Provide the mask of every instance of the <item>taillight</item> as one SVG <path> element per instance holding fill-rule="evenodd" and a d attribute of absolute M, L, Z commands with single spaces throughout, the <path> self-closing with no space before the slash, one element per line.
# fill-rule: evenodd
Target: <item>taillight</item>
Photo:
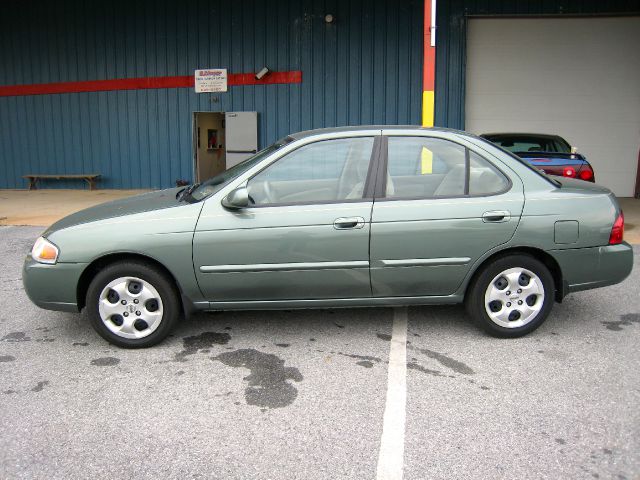
<path fill-rule="evenodd" d="M 613 225 L 610 236 L 609 243 L 610 245 L 614 245 L 619 244 L 623 241 L 624 225 L 624 216 L 621 210 Z"/>
<path fill-rule="evenodd" d="M 574 168 L 572 167 L 565 167 L 563 170 L 563 176 L 573 178 L 575 178 L 576 174 L 576 172 Z"/>
<path fill-rule="evenodd" d="M 593 181 L 594 177 L 593 169 L 589 166 L 585 165 L 580 171 L 579 174 L 579 178 L 585 181 Z"/>

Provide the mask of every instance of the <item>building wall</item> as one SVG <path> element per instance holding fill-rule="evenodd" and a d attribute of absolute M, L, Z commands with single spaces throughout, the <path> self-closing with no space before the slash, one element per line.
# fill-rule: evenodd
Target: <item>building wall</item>
<path fill-rule="evenodd" d="M 437 14 L 436 79 L 435 92 L 435 125 L 459 129 L 464 129 L 466 35 L 467 17 L 480 15 L 497 16 L 573 15 L 640 14 L 640 0 L 605 0 L 601 1 L 583 0 L 547 0 L 525 1 L 501 0 L 439 0 Z"/>
<path fill-rule="evenodd" d="M 129 2 L 120 0 L 93 2 L 77 1 L 4 2 L 0 25 L 0 86 L 125 78 L 190 75 L 198 68 L 228 68 L 230 73 L 256 72 L 265 65 L 275 71 L 302 70 L 302 84 L 234 86 L 226 94 L 195 94 L 192 88 L 140 90 L 0 97 L 0 188 L 23 188 L 27 184 L 20 176 L 30 173 L 102 173 L 101 188 L 166 188 L 179 179 L 192 179 L 193 166 L 191 120 L 193 111 L 259 111 L 259 146 L 264 146 L 291 132 L 320 127 L 365 124 L 420 124 L 421 104 L 422 32 L 422 0 L 197 0 L 187 3 L 171 0 Z M 55 182 L 51 187 L 80 187 L 78 183 Z M 336 18 L 333 24 L 324 23 L 328 12 Z"/>

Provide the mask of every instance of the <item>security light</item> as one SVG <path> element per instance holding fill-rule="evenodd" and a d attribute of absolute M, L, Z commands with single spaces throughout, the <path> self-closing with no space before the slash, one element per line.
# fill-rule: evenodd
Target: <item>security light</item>
<path fill-rule="evenodd" d="M 271 72 L 269 68 L 265 66 L 257 73 L 256 72 L 255 78 L 256 80 L 260 80 L 267 76 L 270 72 Z"/>

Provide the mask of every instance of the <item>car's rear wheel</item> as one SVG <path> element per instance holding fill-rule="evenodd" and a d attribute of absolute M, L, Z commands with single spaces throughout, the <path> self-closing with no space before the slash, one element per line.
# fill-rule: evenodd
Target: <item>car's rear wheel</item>
<path fill-rule="evenodd" d="M 86 304 L 89 318 L 94 329 L 104 338 L 111 343 L 124 348 L 140 348 L 152 346 L 160 342 L 168 335 L 179 318 L 180 312 L 179 296 L 174 285 L 159 269 L 142 262 L 119 262 L 111 265 L 102 270 L 93 278 L 87 292 Z"/>
<path fill-rule="evenodd" d="M 531 256 L 523 254 L 500 257 L 484 267 L 471 286 L 466 299 L 467 310 L 474 322 L 490 334 L 494 336 L 510 338 L 526 335 L 540 326 L 545 320 L 552 309 L 554 298 L 554 282 L 551 273 L 543 263 Z"/>

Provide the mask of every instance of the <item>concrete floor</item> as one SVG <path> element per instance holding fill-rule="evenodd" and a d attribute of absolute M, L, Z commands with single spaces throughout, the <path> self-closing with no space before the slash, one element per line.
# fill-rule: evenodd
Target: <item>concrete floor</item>
<path fill-rule="evenodd" d="M 102 203 L 146 192 L 148 190 L 99 190 L 95 191 L 50 189 L 33 191 L 23 190 L 0 190 L 0 225 L 29 226 L 41 226 L 46 227 L 65 216 L 88 207 Z M 640 244 L 640 199 L 628 198 L 618 198 L 625 215 L 625 240 L 633 244 Z"/>
<path fill-rule="evenodd" d="M 166 342 L 146 350 L 122 350 L 109 345 L 90 328 L 85 315 L 40 310 L 29 301 L 21 287 L 21 264 L 42 227 L 0 227 L 0 350 L 0 478 L 49 479 L 85 478 L 116 479 L 250 479 L 350 480 L 373 479 L 381 467 L 396 467 L 388 477 L 407 480 L 492 479 L 639 479 L 640 460 L 640 246 L 635 249 L 635 270 L 622 284 L 569 295 L 540 328 L 526 337 L 510 340 L 490 338 L 474 327 L 461 306 L 201 313 L 180 323 Z M 397 423 L 386 423 L 387 412 L 393 412 Z"/>
<path fill-rule="evenodd" d="M 634 244 L 640 244 L 640 199 L 630 198 L 618 198 L 619 202 L 625 216 L 625 226 L 624 239 L 628 242 Z"/>
<path fill-rule="evenodd" d="M 45 189 L 36 191 L 22 190 L 0 190 L 0 225 L 48 226 L 58 220 L 70 214 L 86 208 L 106 202 L 146 192 L 147 190 L 97 190 L 93 191 L 83 190 Z"/>

